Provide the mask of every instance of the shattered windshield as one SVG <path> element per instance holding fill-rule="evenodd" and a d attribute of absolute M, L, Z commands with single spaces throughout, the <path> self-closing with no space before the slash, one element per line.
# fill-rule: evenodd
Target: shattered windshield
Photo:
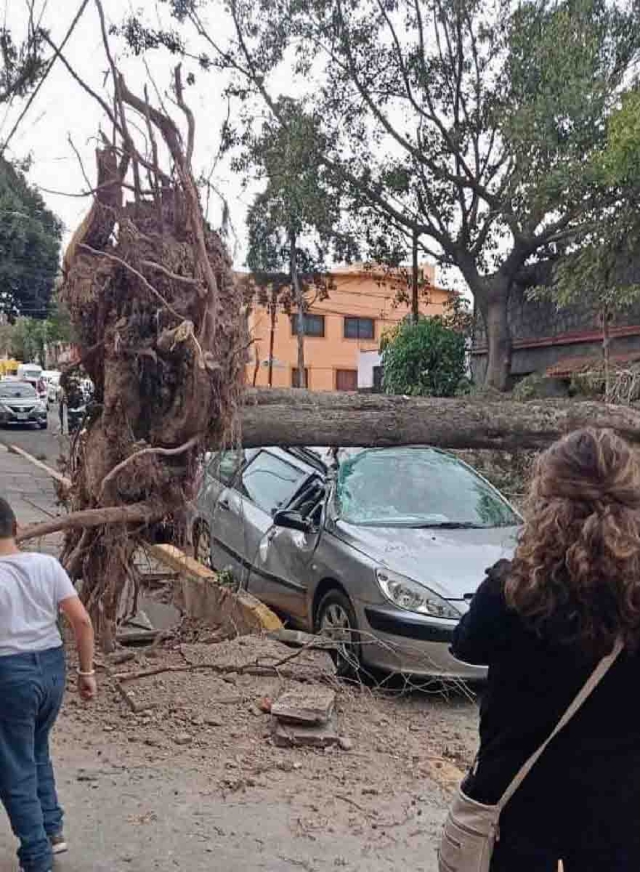
<path fill-rule="evenodd" d="M 452 456 L 428 448 L 400 448 L 363 451 L 342 463 L 339 470 L 336 495 L 340 517 L 346 522 L 358 525 L 453 529 L 502 527 L 520 524 L 520 520 L 503 498 L 469 468 Z"/>

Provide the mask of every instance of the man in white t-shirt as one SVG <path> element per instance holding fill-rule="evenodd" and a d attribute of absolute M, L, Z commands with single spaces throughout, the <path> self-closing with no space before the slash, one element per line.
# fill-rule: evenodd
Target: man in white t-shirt
<path fill-rule="evenodd" d="M 60 611 L 69 619 L 74 632 L 79 656 L 78 687 L 82 699 L 92 700 L 97 692 L 93 666 L 94 636 L 91 621 L 68 576 L 58 561 L 49 555 L 21 552 L 15 542 L 16 520 L 10 505 L 0 497 L 0 799 L 6 810 L 14 833 L 20 842 L 18 855 L 22 872 L 50 872 L 54 854 L 67 850 L 62 828 L 63 814 L 58 801 L 49 749 L 49 735 L 59 712 L 65 688 L 65 657 L 57 622 Z"/>

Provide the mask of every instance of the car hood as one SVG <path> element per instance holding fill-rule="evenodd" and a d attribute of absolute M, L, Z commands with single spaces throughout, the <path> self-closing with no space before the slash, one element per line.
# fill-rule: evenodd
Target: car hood
<path fill-rule="evenodd" d="M 38 403 L 38 397 L 17 397 L 15 398 L 0 398 L 0 404 L 4 405 L 12 409 L 20 410 L 21 409 L 28 409 L 34 406 Z"/>
<path fill-rule="evenodd" d="M 389 569 L 407 576 L 427 586 L 448 599 L 461 600 L 474 593 L 484 577 L 485 570 L 502 558 L 511 559 L 520 527 L 505 527 L 451 530 L 372 527 L 358 526 L 337 521 L 335 532 L 340 538 Z"/>

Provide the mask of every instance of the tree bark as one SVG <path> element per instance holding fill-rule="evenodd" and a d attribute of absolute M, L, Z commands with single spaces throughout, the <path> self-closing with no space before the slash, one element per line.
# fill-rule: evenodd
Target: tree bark
<path fill-rule="evenodd" d="M 411 304 L 412 322 L 417 325 L 419 318 L 419 289 L 418 266 L 418 233 L 414 229 L 412 240 L 412 283 Z"/>
<path fill-rule="evenodd" d="M 275 342 L 275 335 L 277 315 L 277 291 L 273 288 L 271 297 L 270 316 L 270 329 L 269 350 L 268 373 L 268 386 L 273 387 L 273 361 Z"/>
<path fill-rule="evenodd" d="M 304 299 L 299 279 L 297 264 L 297 240 L 295 232 L 291 231 L 290 236 L 290 269 L 292 286 L 294 293 L 294 298 L 297 309 L 297 368 L 298 370 L 296 384 L 297 388 L 303 388 L 307 387 L 306 380 L 304 342 L 305 332 L 305 322 Z"/>
<path fill-rule="evenodd" d="M 610 313 L 608 308 L 605 304 L 602 311 L 602 340 L 603 362 L 605 385 L 605 401 L 609 402 L 611 395 L 611 377 L 610 354 Z"/>
<path fill-rule="evenodd" d="M 633 408 L 600 403 L 545 400 L 540 402 L 518 403 L 510 400 L 410 398 L 370 394 L 360 395 L 340 393 L 257 389 L 247 391 L 241 413 L 242 439 L 244 447 L 268 445 L 295 446 L 386 446 L 406 444 L 426 444 L 442 448 L 512 450 L 520 448 L 541 449 L 570 430 L 589 425 L 613 428 L 633 443 L 640 444 L 640 413 Z"/>
<path fill-rule="evenodd" d="M 512 280 L 500 274 L 496 274 L 487 280 L 488 287 L 486 297 L 486 328 L 488 349 L 485 385 L 500 391 L 507 391 L 511 365 L 512 349 L 508 316 L 508 306 Z"/>

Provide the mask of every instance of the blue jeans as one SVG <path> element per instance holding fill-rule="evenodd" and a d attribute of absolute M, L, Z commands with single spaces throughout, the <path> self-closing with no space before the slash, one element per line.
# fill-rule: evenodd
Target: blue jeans
<path fill-rule="evenodd" d="M 49 750 L 49 735 L 60 709 L 65 687 L 65 663 L 63 647 L 42 651 L 0 657 L 0 798 L 7 812 L 13 832 L 20 841 L 18 853 L 21 867 L 27 872 L 48 872 L 52 867 L 52 853 L 48 836 L 62 832 L 63 814 L 58 802 Z"/>

